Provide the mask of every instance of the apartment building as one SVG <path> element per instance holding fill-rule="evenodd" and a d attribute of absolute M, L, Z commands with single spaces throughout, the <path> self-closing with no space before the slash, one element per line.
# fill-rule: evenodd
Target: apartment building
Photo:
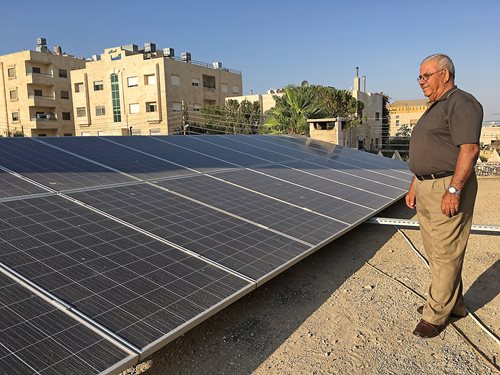
<path fill-rule="evenodd" d="M 53 52 L 48 49 L 44 38 L 38 38 L 36 50 L 28 50 L 0 56 L 0 136 L 18 135 L 31 136 L 55 136 L 74 135 L 73 107 L 71 97 L 70 71 L 78 69 L 85 67 L 85 60 L 63 53 L 61 46 L 55 46 Z"/>
<path fill-rule="evenodd" d="M 192 60 L 189 52 L 182 53 L 180 58 L 175 57 L 173 48 L 156 49 L 155 43 L 145 43 L 143 49 L 134 44 L 106 49 L 103 54 L 93 57 L 93 61 L 88 61 L 84 69 L 71 71 L 72 90 L 76 135 L 144 135 L 167 134 L 178 132 L 183 123 L 183 118 L 189 113 L 200 111 L 204 105 L 218 105 L 224 103 L 225 97 L 242 94 L 242 75 L 239 71 L 223 68 L 221 63 L 206 64 Z"/>
<path fill-rule="evenodd" d="M 405 125 L 411 130 L 428 107 L 428 99 L 418 99 L 416 100 L 399 100 L 389 104 L 389 112 L 390 116 L 389 123 L 389 135 L 392 137 L 396 136 L 403 125 Z"/>

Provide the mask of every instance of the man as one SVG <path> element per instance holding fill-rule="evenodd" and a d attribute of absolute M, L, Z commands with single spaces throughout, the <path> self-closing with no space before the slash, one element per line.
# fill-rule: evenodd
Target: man
<path fill-rule="evenodd" d="M 483 110 L 481 105 L 472 95 L 457 88 L 454 83 L 455 75 L 454 63 L 447 55 L 435 54 L 424 59 L 420 66 L 419 84 L 424 94 L 430 100 L 430 105 L 413 130 L 410 141 L 409 168 L 415 174 L 406 197 L 406 203 L 409 208 L 416 209 L 424 246 L 430 265 L 431 280 L 425 305 L 416 310 L 422 313 L 422 318 L 413 332 L 416 336 L 427 338 L 435 337 L 442 331 L 449 316 L 462 317 L 467 314 L 463 298 L 461 274 L 466 247 L 472 223 L 472 218 L 477 189 L 477 180 L 473 169 L 479 153 L 479 141 L 483 117 Z"/>

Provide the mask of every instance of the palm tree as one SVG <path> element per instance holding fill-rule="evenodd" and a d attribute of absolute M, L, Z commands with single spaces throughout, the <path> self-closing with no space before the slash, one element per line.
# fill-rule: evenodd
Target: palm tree
<path fill-rule="evenodd" d="M 308 134 L 307 118 L 321 117 L 323 113 L 322 107 L 318 104 L 314 90 L 310 87 L 306 86 L 296 87 L 298 86 L 290 86 L 286 88 L 283 97 L 275 96 L 276 104 L 274 108 L 270 109 L 267 113 L 267 118 L 265 123 L 266 129 L 273 133 L 304 134 Z"/>

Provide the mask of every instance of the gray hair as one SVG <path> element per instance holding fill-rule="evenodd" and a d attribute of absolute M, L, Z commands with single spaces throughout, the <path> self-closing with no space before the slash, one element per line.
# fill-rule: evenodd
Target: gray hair
<path fill-rule="evenodd" d="M 433 60 L 437 60 L 438 65 L 440 70 L 441 69 L 447 69 L 449 72 L 450 76 L 454 78 L 455 76 L 455 68 L 453 62 L 450 57 L 444 54 L 434 54 L 427 57 L 421 62 L 421 65 L 426 62 Z"/>

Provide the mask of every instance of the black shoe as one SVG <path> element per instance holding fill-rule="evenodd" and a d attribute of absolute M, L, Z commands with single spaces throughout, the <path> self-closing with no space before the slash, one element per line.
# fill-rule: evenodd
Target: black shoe
<path fill-rule="evenodd" d="M 467 312 L 466 311 L 465 315 L 460 315 L 452 313 L 450 315 L 451 318 L 459 319 L 464 317 L 467 316 Z M 420 306 L 417 308 L 417 312 L 420 314 L 424 314 L 423 313 L 424 306 Z"/>

